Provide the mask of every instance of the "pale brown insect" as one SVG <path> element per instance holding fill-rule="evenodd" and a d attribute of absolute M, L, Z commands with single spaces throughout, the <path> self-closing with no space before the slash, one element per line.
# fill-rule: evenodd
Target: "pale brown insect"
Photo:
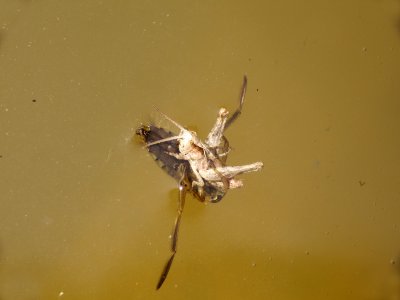
<path fill-rule="evenodd" d="M 245 75 L 241 89 L 239 106 L 230 118 L 229 113 L 224 107 L 220 109 L 215 123 L 204 142 L 197 136 L 196 132 L 188 130 L 164 114 L 160 112 L 166 119 L 179 128 L 180 132 L 176 135 L 162 128 L 152 125 L 140 127 L 136 132 L 144 141 L 149 152 L 153 154 L 156 160 L 164 170 L 178 181 L 179 189 L 178 211 L 171 237 L 171 255 L 164 268 L 156 288 L 161 287 L 169 271 L 177 250 L 177 243 L 179 227 L 187 190 L 202 202 L 219 202 L 229 189 L 235 189 L 243 186 L 243 182 L 235 177 L 243 173 L 258 171 L 263 167 L 263 162 L 258 162 L 246 165 L 232 166 L 227 166 L 226 161 L 230 150 L 228 141 L 223 132 L 236 120 L 241 113 L 247 86 L 247 79 Z"/>

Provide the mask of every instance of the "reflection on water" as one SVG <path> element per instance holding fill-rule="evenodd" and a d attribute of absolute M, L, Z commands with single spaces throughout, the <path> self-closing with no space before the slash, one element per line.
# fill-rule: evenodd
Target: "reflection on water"
<path fill-rule="evenodd" d="M 107 4 L 102 2 L 64 3 L 44 0 L 27 4 L 20 1 L 4 4 L 0 12 L 0 92 L 0 206 L 0 298 L 6 299 L 221 299 L 395 299 L 397 287 L 388 283 L 399 279 L 389 259 L 399 251 L 400 210 L 398 172 L 400 145 L 398 135 L 400 105 L 396 78 L 400 77 L 398 32 L 387 23 L 396 12 L 386 1 L 324 2 L 231 2 L 184 4 L 177 2 Z M 214 121 L 216 111 L 222 106 L 233 112 L 242 74 L 248 74 L 249 85 L 242 116 L 226 135 L 232 146 L 228 163 L 262 160 L 265 165 L 263 172 L 244 176 L 245 188 L 229 193 L 216 205 L 204 205 L 191 197 L 187 199 L 182 222 L 179 251 L 167 284 L 157 293 L 154 288 L 168 251 L 169 236 L 176 209 L 176 182 L 161 172 L 141 146 L 130 143 L 136 128 L 150 121 L 154 106 L 171 114 L 185 126 L 194 126 L 200 137 L 205 138 Z M 154 113 L 156 125 L 166 127 L 166 123 Z"/>

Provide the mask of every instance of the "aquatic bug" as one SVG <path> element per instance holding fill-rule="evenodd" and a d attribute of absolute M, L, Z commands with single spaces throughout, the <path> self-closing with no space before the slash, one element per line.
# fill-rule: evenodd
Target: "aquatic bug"
<path fill-rule="evenodd" d="M 228 139 L 224 136 L 224 132 L 241 114 L 247 87 L 247 79 L 245 75 L 241 89 L 239 106 L 231 116 L 224 107 L 219 110 L 215 124 L 204 141 L 197 136 L 196 132 L 188 130 L 166 115 L 160 112 L 162 116 L 176 126 L 181 131 L 177 135 L 163 128 L 152 125 L 142 125 L 136 131 L 136 135 L 140 136 L 145 144 L 145 146 L 159 164 L 167 173 L 178 181 L 179 194 L 177 215 L 171 237 L 171 255 L 164 268 L 157 285 L 157 290 L 161 287 L 167 276 L 176 253 L 179 227 L 185 201 L 186 192 L 189 192 L 202 202 L 208 202 L 215 203 L 221 200 L 229 189 L 235 189 L 243 186 L 243 182 L 235 177 L 243 173 L 258 171 L 263 167 L 263 162 L 258 162 L 246 165 L 234 166 L 227 166 L 226 162 L 230 149 Z"/>

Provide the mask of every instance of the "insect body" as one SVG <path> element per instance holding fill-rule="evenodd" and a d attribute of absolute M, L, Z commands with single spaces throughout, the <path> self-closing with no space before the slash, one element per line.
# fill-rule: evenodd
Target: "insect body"
<path fill-rule="evenodd" d="M 168 273 L 176 252 L 178 231 L 185 198 L 186 191 L 190 192 L 202 202 L 219 202 L 229 189 L 234 189 L 243 186 L 243 182 L 235 177 L 243 173 L 258 171 L 263 167 L 263 163 L 259 162 L 238 166 L 226 166 L 226 160 L 230 150 L 228 141 L 224 134 L 224 130 L 230 126 L 237 118 L 241 112 L 247 85 L 247 78 L 244 76 L 240 99 L 240 105 L 231 117 L 225 108 L 220 109 L 215 123 L 204 142 L 197 136 L 196 132 L 188 130 L 164 114 L 160 113 L 180 130 L 177 136 L 161 127 L 142 125 L 135 133 L 142 138 L 148 150 L 155 158 L 166 172 L 177 180 L 179 184 L 179 201 L 178 212 L 173 231 L 171 243 L 172 255 L 165 266 L 156 289 L 161 287 Z"/>

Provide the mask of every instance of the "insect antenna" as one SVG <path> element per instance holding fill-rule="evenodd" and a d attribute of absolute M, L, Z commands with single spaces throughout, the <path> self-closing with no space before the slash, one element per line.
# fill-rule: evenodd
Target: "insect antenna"
<path fill-rule="evenodd" d="M 157 144 L 169 141 L 176 140 L 180 138 L 182 138 L 182 136 L 180 135 L 177 136 L 169 137 L 168 138 L 160 139 L 156 141 L 149 143 L 146 144 L 145 147 L 149 147 Z"/>
<path fill-rule="evenodd" d="M 161 114 L 162 116 L 173 124 L 182 131 L 186 131 L 186 129 L 175 121 L 169 117 L 164 113 L 162 112 L 157 108 L 155 108 L 157 112 Z"/>

